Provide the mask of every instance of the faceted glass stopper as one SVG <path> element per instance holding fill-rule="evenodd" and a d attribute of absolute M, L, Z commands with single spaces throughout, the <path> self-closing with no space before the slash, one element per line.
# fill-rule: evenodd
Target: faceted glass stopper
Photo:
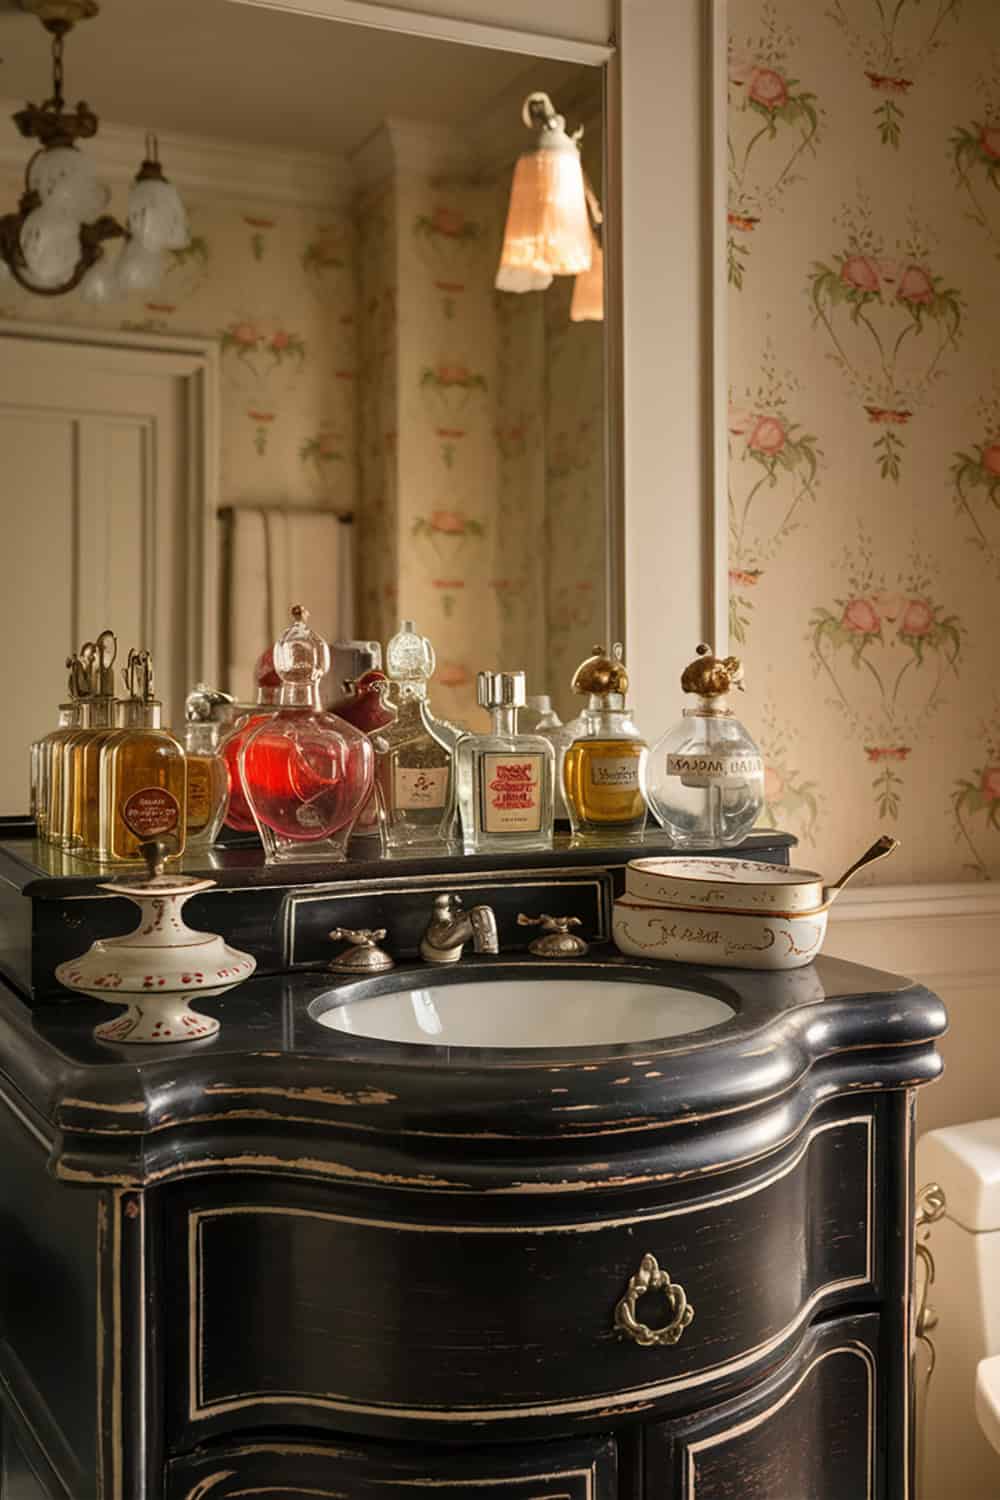
<path fill-rule="evenodd" d="M 274 646 L 274 667 L 283 683 L 296 685 L 311 684 L 325 676 L 330 666 L 330 651 L 327 642 L 310 628 L 308 611 L 298 604 L 291 608 L 292 622 Z"/>
<path fill-rule="evenodd" d="M 410 620 L 403 620 L 400 630 L 388 643 L 386 661 L 388 675 L 396 681 L 417 680 L 427 681 L 435 671 L 435 655 L 429 640 L 417 633 L 414 622 Z"/>

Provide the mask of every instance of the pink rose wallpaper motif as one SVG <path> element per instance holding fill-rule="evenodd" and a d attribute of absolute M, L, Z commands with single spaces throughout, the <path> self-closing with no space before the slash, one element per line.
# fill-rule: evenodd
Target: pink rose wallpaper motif
<path fill-rule="evenodd" d="M 946 679 L 957 676 L 963 641 L 963 623 L 936 599 L 931 560 L 914 553 L 888 586 L 885 571 L 875 568 L 870 537 L 861 532 L 857 548 L 845 550 L 840 569 L 846 589 L 831 605 L 818 605 L 811 614 L 809 635 L 814 673 L 823 676 L 836 694 L 829 702 L 839 711 L 848 737 L 861 742 L 867 761 L 879 768 L 871 784 L 882 820 L 898 818 L 904 779 L 894 767 L 905 762 L 924 736 L 928 723 L 942 706 Z"/>
<path fill-rule="evenodd" d="M 307 242 L 302 253 L 302 266 L 313 284 L 321 284 L 326 274 L 348 269 L 351 260 L 348 234 L 343 223 L 335 222 L 318 225 L 314 233 Z"/>
<path fill-rule="evenodd" d="M 253 447 L 260 458 L 268 452 L 270 426 L 276 419 L 279 400 L 290 393 L 304 369 L 307 353 L 305 341 L 300 335 L 287 329 L 281 320 L 262 320 L 246 317 L 231 323 L 220 332 L 220 346 L 224 367 L 228 367 L 233 388 L 245 394 L 252 403 L 245 412 L 254 427 Z"/>
<path fill-rule="evenodd" d="M 968 218 L 982 232 L 994 258 L 1000 259 L 1000 102 L 1000 52 L 994 54 L 991 74 L 977 78 L 976 90 L 980 97 L 975 116 L 970 122 L 956 127 L 950 141 L 955 180 Z"/>
<path fill-rule="evenodd" d="M 778 373 L 773 346 L 767 344 L 761 357 L 760 377 L 755 387 L 744 391 L 745 405 L 730 404 L 728 419 L 728 466 L 730 593 L 730 632 L 736 643 L 745 644 L 754 604 L 747 590 L 756 588 L 769 563 L 777 556 L 784 542 L 804 524 L 804 508 L 816 500 L 820 451 L 815 436 L 803 430 L 792 414 L 797 384 L 791 372 Z"/>
<path fill-rule="evenodd" d="M 951 805 L 955 828 L 955 837 L 966 857 L 965 870 L 977 880 L 991 880 L 994 872 L 987 854 L 995 861 L 1000 850 L 1000 776 L 1000 702 L 995 706 L 992 719 L 980 726 L 981 749 L 979 755 L 980 764 L 965 775 L 956 779 L 951 798 Z"/>
<path fill-rule="evenodd" d="M 264 260 L 271 233 L 277 226 L 278 220 L 274 217 L 269 217 L 258 214 L 251 215 L 244 215 L 243 221 L 251 231 L 250 240 L 251 253 L 255 261 L 260 262 Z"/>
<path fill-rule="evenodd" d="M 861 59 L 866 82 L 878 101 L 872 110 L 881 144 L 900 149 L 904 116 L 903 102 L 949 39 L 960 11 L 960 0 L 882 0 L 834 0 L 826 13 L 844 36 L 850 52 Z"/>
<path fill-rule="evenodd" d="M 979 435 L 962 451 L 956 452 L 951 468 L 956 516 L 970 544 L 978 550 L 996 580 L 1000 582 L 1000 384 L 991 397 L 978 402 Z"/>
<path fill-rule="evenodd" d="M 883 429 L 873 444 L 881 478 L 899 482 L 905 443 L 901 433 L 944 373 L 943 355 L 957 349 L 964 314 L 960 294 L 932 264 L 928 238 L 914 219 L 891 241 L 874 225 L 869 199 L 859 192 L 857 208 L 846 207 L 841 219 L 844 235 L 840 248 L 824 261 L 813 263 L 808 283 L 814 328 L 828 340 L 828 354 L 861 402 L 869 422 Z"/>
<path fill-rule="evenodd" d="M 765 764 L 764 789 L 764 807 L 757 826 L 775 828 L 795 832 L 800 838 L 812 842 L 822 822 L 823 799 L 817 782 L 805 776 L 794 763 L 802 752 L 797 746 L 798 737 L 793 729 L 780 721 L 774 703 L 766 702 L 760 711 L 755 738 L 761 749 Z"/>
<path fill-rule="evenodd" d="M 327 495 L 331 487 L 334 466 L 347 464 L 349 457 L 348 444 L 343 434 L 324 423 L 318 432 L 306 439 L 301 445 L 299 451 L 300 459 L 309 471 L 311 480 L 321 494 Z"/>
<path fill-rule="evenodd" d="M 751 251 L 751 236 L 765 213 L 775 209 L 784 193 L 801 179 L 801 159 L 816 151 L 820 122 L 816 96 L 792 75 L 797 37 L 779 23 L 777 4 L 766 0 L 761 11 L 759 32 L 739 44 L 730 36 L 729 70 L 728 209 L 727 267 L 729 283 L 741 290 Z"/>

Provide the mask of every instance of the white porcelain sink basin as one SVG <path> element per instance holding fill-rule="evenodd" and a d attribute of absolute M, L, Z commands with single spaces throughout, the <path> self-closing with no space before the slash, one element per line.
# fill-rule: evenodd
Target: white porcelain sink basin
<path fill-rule="evenodd" d="M 651 1042 L 718 1026 L 735 1014 L 733 1007 L 713 996 L 668 985 L 616 979 L 554 976 L 550 979 L 518 978 L 428 984 L 334 1005 L 315 1016 L 320 1025 L 346 1033 L 402 1043 L 478 1048 L 586 1047 L 601 1044 Z M 313 1003 L 319 1011 L 327 996 Z"/>

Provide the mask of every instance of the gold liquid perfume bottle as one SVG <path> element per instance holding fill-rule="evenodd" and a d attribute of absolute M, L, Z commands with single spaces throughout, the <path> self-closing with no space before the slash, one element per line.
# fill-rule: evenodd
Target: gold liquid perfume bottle
<path fill-rule="evenodd" d="M 79 737 L 67 744 L 64 752 L 63 799 L 63 846 L 73 853 L 86 853 L 95 849 L 99 840 L 100 753 L 103 745 L 115 731 L 114 665 L 117 655 L 117 639 L 109 629 L 98 635 L 94 648 L 91 681 L 92 691 L 81 707 Z"/>
<path fill-rule="evenodd" d="M 230 794 L 230 773 L 226 761 L 219 753 L 220 725 L 235 701 L 231 696 L 199 682 L 185 700 L 185 747 L 187 762 L 187 795 L 185 817 L 187 849 L 207 848 L 214 844 L 228 810 Z"/>
<path fill-rule="evenodd" d="M 581 731 L 567 751 L 563 767 L 564 791 L 575 838 L 592 842 L 642 842 L 648 809 L 640 783 L 648 749 L 625 702 L 629 679 L 622 658 L 622 646 L 616 644 L 610 654 L 602 647 L 595 647 L 593 655 L 581 664 L 573 678 L 573 691 L 588 697 Z"/>
<path fill-rule="evenodd" d="M 79 691 L 82 669 L 78 656 L 67 658 L 66 665 L 69 670 L 68 699 L 59 706 L 58 726 L 31 746 L 31 803 L 39 839 L 50 841 L 50 806 L 52 798 L 52 781 L 55 759 L 63 744 L 79 727 L 80 709 Z"/>
<path fill-rule="evenodd" d="M 414 622 L 407 619 L 387 645 L 386 666 L 395 691 L 395 718 L 371 733 L 376 752 L 375 783 L 383 854 L 387 856 L 409 850 L 444 852 L 449 846 L 454 814 L 453 734 L 433 716 L 428 699 L 428 684 L 435 671 L 435 656 L 430 641 L 417 632 Z"/>
<path fill-rule="evenodd" d="M 116 705 L 117 732 L 104 743 L 101 754 L 100 783 L 100 858 L 141 862 L 141 845 L 155 839 L 164 840 L 171 859 L 183 853 L 186 840 L 185 812 L 187 785 L 186 757 L 182 745 L 161 727 L 162 705 L 154 696 L 152 660 L 149 651 L 131 651 L 123 675 L 128 696 Z"/>
<path fill-rule="evenodd" d="M 63 733 L 53 744 L 49 771 L 46 821 L 48 842 L 62 846 L 66 835 L 66 814 L 68 801 L 66 793 L 67 773 L 71 751 L 85 736 L 84 723 L 86 708 L 93 690 L 93 675 L 96 646 L 94 642 L 85 642 L 78 653 L 66 661 L 70 671 L 70 695 L 76 706 L 75 725 Z"/>

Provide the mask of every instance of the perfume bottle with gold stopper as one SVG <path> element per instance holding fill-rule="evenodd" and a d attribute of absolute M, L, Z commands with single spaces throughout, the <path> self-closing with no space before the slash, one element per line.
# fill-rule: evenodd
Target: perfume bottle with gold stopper
<path fill-rule="evenodd" d="M 220 724 L 235 701 L 230 695 L 199 682 L 185 701 L 185 733 L 184 744 L 187 760 L 186 842 L 188 850 L 208 848 L 215 842 L 227 812 L 230 794 L 230 774 L 227 762 L 219 752 Z"/>
<path fill-rule="evenodd" d="M 641 774 L 648 752 L 647 743 L 632 720 L 632 711 L 626 704 L 628 677 L 619 643 L 609 653 L 601 646 L 579 666 L 572 682 L 573 691 L 588 698 L 582 717 L 582 729 L 566 753 L 563 768 L 564 791 L 574 836 L 585 841 L 623 843 L 642 841 L 647 815 L 647 804 L 641 788 Z"/>
<path fill-rule="evenodd" d="M 650 754 L 642 782 L 652 812 L 677 848 L 695 849 L 718 848 L 737 844 L 750 832 L 763 806 L 764 765 L 760 750 L 736 716 L 727 697 L 732 688 L 743 689 L 743 668 L 737 657 L 717 658 L 704 643 L 681 677 L 682 690 L 694 700 L 683 712 L 683 718 L 657 742 Z"/>
<path fill-rule="evenodd" d="M 83 675 L 82 665 L 78 656 L 74 655 L 65 661 L 69 672 L 67 701 L 59 705 L 59 718 L 57 727 L 31 746 L 31 796 L 38 836 L 42 841 L 50 841 L 51 809 L 53 797 L 52 789 L 55 766 L 63 745 L 73 734 L 79 725 L 81 705 L 80 692 Z"/>
<path fill-rule="evenodd" d="M 94 665 L 97 645 L 93 642 L 85 642 L 77 655 L 69 658 L 71 693 L 77 704 L 76 724 L 56 744 L 52 755 L 47 804 L 47 835 L 49 843 L 64 846 L 67 840 L 67 827 L 69 771 L 73 749 L 86 738 L 88 731 L 84 727 L 87 718 L 89 701 L 94 689 Z"/>
<path fill-rule="evenodd" d="M 79 737 L 67 744 L 64 753 L 63 799 L 63 846 L 75 853 L 95 852 L 98 846 L 100 830 L 100 757 L 103 746 L 115 732 L 114 664 L 117 656 L 118 643 L 112 631 L 106 629 L 98 636 L 94 646 L 91 674 L 92 692 L 81 705 Z"/>
<path fill-rule="evenodd" d="M 152 660 L 149 651 L 131 651 L 123 675 L 128 696 L 115 708 L 118 731 L 105 742 L 101 753 L 100 792 L 101 822 L 100 857 L 116 860 L 142 861 L 141 846 L 154 838 L 165 841 L 173 858 L 182 853 L 185 845 L 186 759 L 182 745 L 161 727 L 162 705 L 154 696 Z"/>

